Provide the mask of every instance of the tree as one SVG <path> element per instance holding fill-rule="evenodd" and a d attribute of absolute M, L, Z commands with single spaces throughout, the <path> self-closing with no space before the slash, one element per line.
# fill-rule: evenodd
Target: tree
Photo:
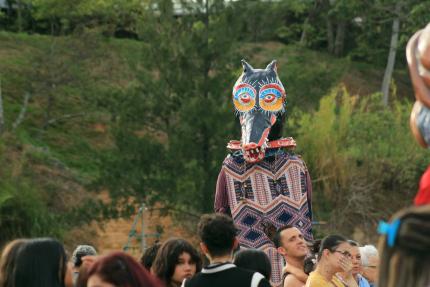
<path fill-rule="evenodd" d="M 84 27 L 96 27 L 101 30 L 103 30 L 106 35 L 113 36 L 117 30 L 127 31 L 130 34 L 136 33 L 136 24 L 139 16 L 145 8 L 145 1 L 137 0 L 102 0 L 98 1 L 86 0 L 66 1 L 68 0 L 19 0 L 20 5 L 30 12 L 35 21 L 36 28 L 39 30 L 47 28 L 51 35 L 59 35 L 72 33 L 77 28 L 81 29 Z M 47 23 L 49 27 L 42 27 Z"/>
<path fill-rule="evenodd" d="M 102 182 L 108 186 L 114 195 L 127 196 L 134 195 L 139 200 L 145 201 L 150 205 L 156 201 L 162 202 L 165 207 L 195 213 L 206 212 L 212 209 L 212 200 L 217 176 L 222 160 L 225 155 L 225 146 L 232 133 L 234 121 L 233 110 L 230 106 L 230 89 L 236 76 L 236 71 L 240 71 L 240 57 L 234 57 L 233 48 L 235 44 L 234 11 L 222 1 L 209 1 L 193 3 L 183 6 L 183 15 L 175 17 L 172 1 L 154 1 L 151 7 L 156 7 L 156 11 L 147 11 L 142 21 L 139 32 L 142 43 L 141 75 L 139 88 L 116 95 L 120 102 L 115 103 L 117 117 L 115 123 L 115 148 L 104 157 L 102 164 L 104 168 Z"/>
<path fill-rule="evenodd" d="M 389 89 L 396 60 L 396 53 L 399 47 L 404 50 L 407 40 L 415 31 L 419 29 L 430 21 L 430 19 L 427 14 L 430 8 L 430 3 L 411 0 L 399 0 L 397 1 L 388 1 L 385 5 L 385 9 L 393 12 L 391 13 L 392 25 L 390 43 L 388 57 L 381 87 L 381 90 L 383 94 L 383 103 L 386 107 L 389 103 Z M 403 32 L 405 35 L 399 46 L 400 33 Z"/>
<path fill-rule="evenodd" d="M 343 56 L 344 54 L 345 42 L 348 30 L 348 28 L 352 22 L 355 17 L 357 17 L 364 7 L 362 1 L 330 0 L 324 0 L 323 4 L 326 8 L 327 18 L 326 16 L 327 34 L 327 48 L 329 53 L 333 54 L 338 57 Z"/>
<path fill-rule="evenodd" d="M 388 105 L 389 89 L 392 77 L 395 61 L 398 44 L 399 34 L 401 12 L 403 4 L 402 1 L 396 1 L 395 6 L 394 13 L 395 15 L 393 21 L 392 27 L 392 31 L 390 43 L 390 48 L 386 68 L 384 74 L 381 90 L 383 94 L 383 103 L 386 107 Z"/>

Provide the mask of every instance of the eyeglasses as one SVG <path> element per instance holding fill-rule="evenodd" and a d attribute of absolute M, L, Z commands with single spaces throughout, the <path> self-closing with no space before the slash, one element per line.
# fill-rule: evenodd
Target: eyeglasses
<path fill-rule="evenodd" d="M 351 253 L 350 253 L 347 251 L 342 251 L 337 250 L 333 251 L 339 253 L 348 258 L 351 259 L 352 257 Z"/>
<path fill-rule="evenodd" d="M 365 268 L 377 268 L 377 266 L 373 266 L 372 265 L 368 266 L 362 266 Z"/>

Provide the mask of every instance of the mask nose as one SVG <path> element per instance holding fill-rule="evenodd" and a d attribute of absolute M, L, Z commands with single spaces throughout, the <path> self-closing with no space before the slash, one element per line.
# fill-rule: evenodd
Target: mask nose
<path fill-rule="evenodd" d="M 245 144 L 243 145 L 243 149 L 246 151 L 254 149 L 255 149 L 259 146 L 256 143 L 252 142 L 251 143 Z"/>

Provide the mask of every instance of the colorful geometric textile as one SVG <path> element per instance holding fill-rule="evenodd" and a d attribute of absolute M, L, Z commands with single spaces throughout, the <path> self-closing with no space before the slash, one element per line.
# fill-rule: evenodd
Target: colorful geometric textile
<path fill-rule="evenodd" d="M 272 155 L 266 155 L 263 161 L 253 164 L 246 163 L 241 155 L 230 155 L 224 160 L 222 168 L 218 178 L 215 200 L 215 212 L 230 213 L 238 230 L 238 237 L 241 247 L 250 248 L 257 248 L 266 252 L 271 260 L 272 264 L 272 282 L 276 287 L 282 283 L 282 275 L 283 259 L 278 253 L 273 243 L 267 235 L 269 229 L 275 230 L 288 224 L 298 227 L 303 233 L 307 240 L 312 240 L 311 227 L 311 192 L 312 192 L 309 174 L 303 160 L 296 155 L 289 154 L 280 148 Z"/>

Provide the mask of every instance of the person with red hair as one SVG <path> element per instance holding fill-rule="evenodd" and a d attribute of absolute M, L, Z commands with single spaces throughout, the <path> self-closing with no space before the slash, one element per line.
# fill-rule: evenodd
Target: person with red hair
<path fill-rule="evenodd" d="M 82 283 L 85 283 L 81 286 L 94 287 L 161 287 L 161 284 L 131 256 L 123 252 L 114 252 L 108 255 L 98 258 L 89 269 Z"/>

